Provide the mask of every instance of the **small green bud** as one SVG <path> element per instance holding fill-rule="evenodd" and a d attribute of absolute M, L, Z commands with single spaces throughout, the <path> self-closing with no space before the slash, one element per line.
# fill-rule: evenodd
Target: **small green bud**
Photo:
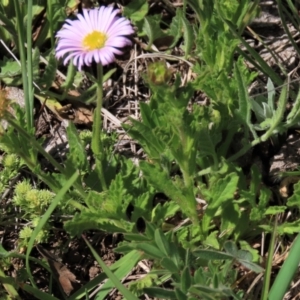
<path fill-rule="evenodd" d="M 4 155 L 6 156 L 4 157 L 2 162 L 4 167 L 10 169 L 17 169 L 19 165 L 19 160 L 17 156 L 18 155 L 12 154 L 6 154 L 8 155 Z"/>
<path fill-rule="evenodd" d="M 35 209 L 39 210 L 41 206 L 41 203 L 38 190 L 34 189 L 28 191 L 25 197 L 26 200 L 28 204 L 28 207 L 33 208 L 37 208 Z"/>
<path fill-rule="evenodd" d="M 156 62 L 149 64 L 147 73 L 147 77 L 150 83 L 157 85 L 165 84 L 169 81 L 171 77 L 171 73 L 170 69 L 168 69 L 165 62 L 159 61 L 157 62 Z"/>
<path fill-rule="evenodd" d="M 56 195 L 48 190 L 39 190 L 38 193 L 38 197 L 43 206 L 48 205 L 51 203 L 55 196 Z"/>
<path fill-rule="evenodd" d="M 16 185 L 15 190 L 15 194 L 17 197 L 25 199 L 26 195 L 32 188 L 31 184 L 27 181 L 25 180 L 21 182 Z"/>
<path fill-rule="evenodd" d="M 90 143 L 91 143 L 92 137 L 92 132 L 89 130 L 84 130 L 79 133 L 79 137 L 82 141 L 84 145 L 86 145 Z"/>
<path fill-rule="evenodd" d="M 26 226 L 24 228 L 20 230 L 19 237 L 21 239 L 29 239 L 31 236 L 33 231 L 30 227 Z"/>

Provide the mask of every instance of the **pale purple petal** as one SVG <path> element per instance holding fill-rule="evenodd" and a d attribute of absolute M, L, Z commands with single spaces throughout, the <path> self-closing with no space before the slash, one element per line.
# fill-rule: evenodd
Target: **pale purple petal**
<path fill-rule="evenodd" d="M 106 43 L 107 46 L 116 46 L 120 48 L 126 46 L 130 42 L 127 38 L 123 37 L 116 37 L 112 39 L 109 39 Z"/>
<path fill-rule="evenodd" d="M 111 47 L 108 46 L 107 48 L 109 49 L 107 50 L 113 53 L 118 55 L 122 55 L 123 53 L 123 51 L 117 48 Z"/>
<path fill-rule="evenodd" d="M 79 62 L 78 62 L 80 66 L 80 72 L 81 70 L 81 65 L 82 67 L 84 63 L 83 59 L 83 55 L 80 55 L 79 58 Z M 74 64 L 75 66 L 77 65 L 75 64 Z"/>
<path fill-rule="evenodd" d="M 97 29 L 99 27 L 99 23 L 104 22 L 102 21 L 104 17 L 103 14 L 105 14 L 106 8 L 107 7 L 101 6 L 99 10 L 97 10 L 99 11 L 95 10 L 95 17 L 97 21 L 95 23 Z M 102 20 L 101 21 L 101 22 L 98 21 Z"/>
<path fill-rule="evenodd" d="M 84 19 L 87 25 L 87 27 L 85 28 L 95 29 L 91 20 L 91 17 L 90 17 L 93 12 L 93 10 L 89 11 L 85 9 L 83 9 Z"/>
<path fill-rule="evenodd" d="M 107 33 L 108 36 L 111 37 L 123 35 L 129 35 L 133 33 L 134 32 L 131 32 L 130 28 L 126 27 L 117 27 L 113 28 L 110 28 L 112 29 L 108 32 Z"/>
<path fill-rule="evenodd" d="M 113 21 L 114 20 L 116 15 L 118 14 L 118 10 L 112 11 L 112 8 L 108 9 L 110 10 L 107 9 L 107 13 L 105 13 L 104 20 L 99 24 L 104 24 L 101 26 L 101 30 L 105 31 L 106 33 L 107 31 L 111 25 Z"/>
<path fill-rule="evenodd" d="M 101 12 L 99 11 L 98 19 L 102 21 L 98 24 L 100 25 L 102 30 L 106 29 L 104 27 L 108 24 L 106 23 L 110 23 L 111 18 L 113 19 L 118 12 L 117 10 L 113 10 L 113 8 L 111 7 L 104 7 L 102 11 Z"/>
<path fill-rule="evenodd" d="M 95 51 L 93 55 L 95 62 L 98 63 L 101 61 L 100 55 L 100 51 Z"/>
<path fill-rule="evenodd" d="M 109 64 L 111 62 L 110 59 L 110 58 L 107 52 L 102 52 L 104 53 L 100 53 L 102 54 L 101 57 L 102 64 L 105 65 Z"/>
<path fill-rule="evenodd" d="M 90 12 L 90 19 L 92 24 L 92 28 L 95 30 L 97 28 L 98 20 L 98 10 L 93 10 L 91 11 Z M 100 10 L 102 8 L 101 6 Z"/>
<path fill-rule="evenodd" d="M 113 23 L 111 25 L 107 30 L 107 34 L 111 34 L 111 32 L 113 32 L 117 29 L 121 30 L 120 29 L 120 28 L 125 29 L 132 32 L 129 33 L 133 33 L 133 29 L 129 21 L 123 18 L 119 18 L 121 19 L 118 19 Z"/>

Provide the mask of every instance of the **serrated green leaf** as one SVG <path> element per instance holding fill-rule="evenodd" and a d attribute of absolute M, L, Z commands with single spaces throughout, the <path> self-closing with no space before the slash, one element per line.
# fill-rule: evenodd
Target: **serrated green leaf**
<path fill-rule="evenodd" d="M 135 224 L 121 219 L 103 218 L 101 212 L 97 213 L 93 213 L 88 211 L 83 211 L 79 214 L 75 214 L 72 220 L 67 221 L 65 224 L 65 228 L 72 236 L 76 236 L 80 235 L 83 231 L 88 230 L 99 230 L 106 231 L 111 233 L 115 233 L 117 232 L 121 233 L 130 232 L 134 232 L 135 228 Z"/>
<path fill-rule="evenodd" d="M 185 213 L 186 205 L 186 198 L 181 189 L 174 184 L 173 183 L 166 172 L 157 166 L 155 165 L 149 164 L 145 162 L 141 162 L 140 167 L 144 175 L 147 179 L 158 191 L 162 191 L 171 199 L 177 203 L 182 209 Z M 176 206 L 171 206 L 172 210 L 176 210 Z M 152 212 L 152 216 L 155 212 L 155 208 Z M 152 217 L 153 222 L 153 216 Z"/>
<path fill-rule="evenodd" d="M 131 119 L 133 126 L 131 126 L 124 124 L 123 126 L 125 130 L 127 130 L 129 135 L 136 140 L 140 141 L 139 142 L 143 147 L 145 151 L 149 156 L 152 159 L 158 159 L 160 156 L 164 151 L 165 147 L 163 144 L 157 137 L 152 129 L 146 126 L 142 123 L 135 120 Z"/>
<path fill-rule="evenodd" d="M 158 19 L 158 16 L 148 16 L 144 18 L 143 26 L 143 30 L 146 34 L 148 38 L 148 47 L 146 48 L 150 49 L 154 41 L 155 40 L 164 36 L 166 35 L 162 32 L 162 31 L 159 25 L 160 23 L 160 19 Z"/>
<path fill-rule="evenodd" d="M 40 80 L 39 79 L 39 84 L 43 89 L 44 90 L 48 90 L 51 86 L 53 82 L 55 79 L 57 67 L 57 60 L 55 57 L 54 53 L 51 53 L 49 56 L 48 64 L 46 65 L 45 70 Z"/>
<path fill-rule="evenodd" d="M 70 148 L 66 164 L 69 168 L 73 170 L 76 169 L 80 170 L 82 172 L 86 172 L 88 169 L 88 164 L 87 159 L 86 152 L 81 140 L 80 139 L 75 126 L 72 122 L 69 122 L 68 127 L 67 125 L 66 131 L 67 133 L 69 146 Z"/>
<path fill-rule="evenodd" d="M 282 224 L 277 226 L 278 233 L 281 234 L 290 234 L 299 233 L 300 231 L 300 220 L 297 220 L 293 222 L 286 222 Z"/>
<path fill-rule="evenodd" d="M 287 208 L 285 207 L 287 206 L 272 206 L 268 207 L 266 211 L 263 213 L 266 215 L 274 215 L 285 212 Z"/>
<path fill-rule="evenodd" d="M 216 209 L 218 208 L 224 203 L 230 199 L 232 199 L 234 194 L 236 190 L 239 179 L 239 176 L 235 173 L 230 173 L 224 178 L 222 178 L 218 180 L 214 183 L 213 189 L 210 194 L 209 207 L 209 209 Z"/>
<path fill-rule="evenodd" d="M 153 184 L 156 189 L 160 191 L 168 189 L 173 189 L 174 187 L 172 182 L 169 178 L 168 174 L 158 166 L 144 162 L 141 162 L 140 166 L 142 171 L 143 171 L 144 176 L 149 180 L 151 184 Z"/>
<path fill-rule="evenodd" d="M 72 220 L 66 222 L 64 227 L 67 232 L 72 236 L 78 236 L 82 234 L 85 230 L 91 230 L 89 229 L 98 230 L 102 229 L 98 223 L 99 218 L 96 214 L 87 212 L 89 213 L 82 212 L 82 213 L 78 214 L 80 213 L 75 214 Z"/>
<path fill-rule="evenodd" d="M 158 124 L 157 123 L 158 119 L 157 121 L 155 117 L 153 117 L 154 113 L 149 104 L 144 103 L 140 103 L 140 110 L 142 118 L 144 124 L 149 127 L 149 129 L 155 128 Z"/>
<path fill-rule="evenodd" d="M 292 196 L 288 198 L 287 202 L 287 206 L 290 207 L 296 206 L 294 207 L 300 207 L 300 181 L 297 182 L 297 183 L 293 185 L 293 187 L 294 191 Z"/>
<path fill-rule="evenodd" d="M 200 131 L 199 135 L 199 139 L 200 151 L 201 155 L 205 156 L 208 155 L 213 157 L 213 159 L 216 155 L 215 150 L 215 146 L 213 141 L 212 138 L 210 130 L 208 128 L 204 128 Z"/>
<path fill-rule="evenodd" d="M 96 213 L 97 212 L 101 211 L 103 207 L 102 204 L 104 200 L 104 199 L 108 198 L 108 191 L 103 191 L 100 193 L 96 191 L 92 190 L 90 191 L 89 191 L 85 200 L 85 201 L 89 208 L 90 212 Z"/>
<path fill-rule="evenodd" d="M 299 122 L 300 114 L 300 90 L 299 88 L 298 94 L 294 103 L 293 102 L 293 107 L 291 111 L 289 113 L 286 119 L 286 123 L 290 126 Z"/>
<path fill-rule="evenodd" d="M 280 123 L 286 110 L 286 105 L 288 97 L 287 86 L 286 84 L 285 84 L 282 89 L 279 99 L 276 111 L 272 119 L 274 128 Z"/>
<path fill-rule="evenodd" d="M 256 207 L 255 207 L 251 209 L 250 218 L 251 221 L 258 221 L 262 219 L 263 219 L 264 212 L 263 211 L 262 212 L 260 208 Z"/>
<path fill-rule="evenodd" d="M 132 222 L 138 222 L 136 221 L 140 218 L 144 218 L 145 220 L 149 220 L 151 217 L 152 205 L 151 201 L 153 196 L 152 197 L 151 193 L 145 193 L 138 196 L 138 197 L 134 199 L 134 209 L 131 215 L 131 218 Z"/>
<path fill-rule="evenodd" d="M 215 231 L 210 232 L 208 236 L 206 238 L 204 242 L 205 244 L 206 245 L 210 247 L 215 249 L 219 249 L 220 248 L 219 237 L 218 239 L 219 231 L 215 230 Z"/>
<path fill-rule="evenodd" d="M 183 14 L 182 9 L 178 8 L 177 8 L 176 12 L 176 16 L 172 18 L 172 21 L 169 28 L 168 33 L 170 35 L 174 37 L 173 43 L 170 46 L 170 48 L 174 47 L 182 36 L 182 20 Z"/>
<path fill-rule="evenodd" d="M 124 203 L 126 191 L 123 180 L 122 175 L 119 173 L 111 183 L 109 190 L 109 197 L 114 204 L 114 205 L 118 207 L 118 209 L 115 209 L 115 211 L 119 211 L 119 206 L 121 209 L 121 207 L 122 205 L 127 207 L 129 201 L 127 200 L 126 202 L 128 203 Z M 122 210 L 120 209 L 120 210 L 121 212 Z"/>

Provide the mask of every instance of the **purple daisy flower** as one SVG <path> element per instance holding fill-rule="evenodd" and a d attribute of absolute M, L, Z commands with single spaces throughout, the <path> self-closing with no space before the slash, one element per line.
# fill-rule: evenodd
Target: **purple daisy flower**
<path fill-rule="evenodd" d="M 126 37 L 134 32 L 133 28 L 128 20 L 123 17 L 116 16 L 120 10 L 115 10 L 111 7 L 100 7 L 99 9 L 83 10 L 83 15 L 79 14 L 77 16 L 78 20 L 67 20 L 60 31 L 55 36 L 59 38 L 56 50 L 56 57 L 60 58 L 68 54 L 63 61 L 65 65 L 73 58 L 73 64 L 81 71 L 83 65 L 90 66 L 93 60 L 97 63 L 101 63 L 103 66 L 113 62 L 116 54 L 119 55 L 123 53 L 120 48 L 133 43 Z"/>

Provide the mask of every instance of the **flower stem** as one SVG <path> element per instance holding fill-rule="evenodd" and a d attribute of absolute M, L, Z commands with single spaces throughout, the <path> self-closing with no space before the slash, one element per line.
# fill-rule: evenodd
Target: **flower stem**
<path fill-rule="evenodd" d="M 105 181 L 103 169 L 103 163 L 104 151 L 102 142 L 101 137 L 102 122 L 101 119 L 101 112 L 103 101 L 103 69 L 101 63 L 97 64 L 97 74 L 98 78 L 97 87 L 97 103 L 94 115 L 93 131 L 92 144 L 92 149 L 94 153 L 96 161 L 96 166 L 101 184 L 102 188 L 107 191 L 107 186 Z"/>

